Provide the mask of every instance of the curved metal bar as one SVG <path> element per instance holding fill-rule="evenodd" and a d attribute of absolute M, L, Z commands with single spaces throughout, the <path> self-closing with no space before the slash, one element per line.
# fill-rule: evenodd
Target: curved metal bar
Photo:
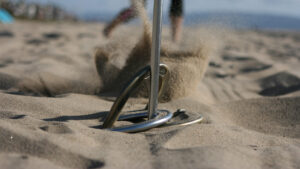
<path fill-rule="evenodd" d="M 166 123 L 165 126 L 187 126 L 202 122 L 203 120 L 203 116 L 199 115 L 199 116 L 191 120 L 184 120 L 176 122 L 174 122 Z"/>
<path fill-rule="evenodd" d="M 182 123 L 174 124 L 170 123 L 170 125 L 171 125 L 186 126 L 191 125 L 202 122 L 203 120 L 203 116 L 200 115 L 198 118 L 192 121 L 190 121 Z"/>
<path fill-rule="evenodd" d="M 118 121 L 121 121 L 132 120 L 146 118 L 148 117 L 148 112 L 144 110 L 143 111 L 145 112 L 140 113 L 128 114 L 124 115 L 120 115 L 120 118 L 119 116 Z"/>
<path fill-rule="evenodd" d="M 186 126 L 191 125 L 202 122 L 204 118 L 203 117 L 201 114 L 193 112 L 190 112 L 183 109 L 180 109 L 173 113 L 173 118 L 169 121 L 166 123 L 162 125 L 165 126 Z M 140 113 L 129 114 L 127 115 L 120 115 L 118 121 L 133 120 L 137 119 L 146 118 L 148 117 L 148 112 L 144 110 L 139 110 Z M 187 117 L 179 120 L 175 120 L 175 117 L 179 116 L 183 113 L 187 115 Z"/>
<path fill-rule="evenodd" d="M 159 74 L 161 78 L 159 86 L 158 99 L 161 97 L 165 87 L 165 81 L 166 83 L 165 77 L 169 74 L 169 70 L 168 66 L 164 64 L 160 64 L 160 67 Z"/>
<path fill-rule="evenodd" d="M 194 124 L 199 123 L 202 121 L 203 121 L 203 116 L 201 114 L 194 112 L 187 111 L 184 109 L 178 109 L 174 114 L 172 120 L 165 124 L 165 126 L 185 126 Z M 179 120 L 175 120 L 177 116 L 181 116 L 182 114 L 183 116 L 184 117 Z"/>
<path fill-rule="evenodd" d="M 103 128 L 111 128 L 115 122 L 119 117 L 122 109 L 129 98 L 130 96 L 134 91 L 142 82 L 149 74 L 151 68 L 149 67 L 151 66 L 146 66 L 146 67 L 140 70 L 126 86 L 121 93 L 121 95 L 117 98 L 112 107 L 110 111 L 105 119 L 103 124 Z M 164 69 L 161 69 L 166 71 L 162 71 L 162 77 L 168 74 L 168 69 L 166 65 L 162 64 L 160 66 Z M 162 84 L 160 88 L 160 91 L 163 87 L 164 83 L 164 78 L 162 78 Z"/>
<path fill-rule="evenodd" d="M 150 70 L 150 68 L 151 67 L 147 66 L 146 67 L 139 71 L 130 82 L 130 83 L 126 85 L 125 89 L 121 92 L 121 95 L 117 98 L 112 107 L 110 111 L 105 119 L 103 124 L 103 128 L 111 128 L 117 119 L 118 119 L 122 109 L 130 96 L 130 95 L 141 83 L 147 75 L 147 74 Z"/>
<path fill-rule="evenodd" d="M 131 125 L 127 126 L 120 127 L 108 129 L 108 130 L 122 132 L 132 133 L 144 131 L 149 129 L 157 127 L 166 123 L 173 117 L 173 113 L 170 112 L 166 110 L 158 110 L 158 112 L 156 112 L 160 114 L 164 112 L 167 113 L 165 116 L 152 119 L 144 122 Z M 132 117 L 133 116 L 129 117 L 132 118 Z"/>

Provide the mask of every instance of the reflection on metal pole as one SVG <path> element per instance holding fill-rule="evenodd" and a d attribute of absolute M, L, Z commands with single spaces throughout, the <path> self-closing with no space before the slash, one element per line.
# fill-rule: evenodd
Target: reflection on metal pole
<path fill-rule="evenodd" d="M 151 91 L 149 99 L 149 117 L 148 115 L 149 120 L 153 118 L 155 115 L 157 111 L 158 97 L 159 75 L 160 54 L 161 38 L 162 17 L 162 8 L 163 0 L 154 0 L 153 21 L 152 45 L 151 50 Z"/>

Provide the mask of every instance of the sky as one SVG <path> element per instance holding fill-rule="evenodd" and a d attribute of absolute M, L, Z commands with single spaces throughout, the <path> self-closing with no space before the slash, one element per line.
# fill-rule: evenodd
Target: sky
<path fill-rule="evenodd" d="M 290 16 L 296 17 L 300 18 L 300 0 L 205 0 L 185 0 L 185 4 L 184 9 L 187 14 L 191 13 L 200 12 L 225 12 L 223 11 L 232 12 L 242 12 L 249 13 L 268 14 L 272 14 Z M 98 13 L 117 13 L 121 9 L 129 5 L 130 0 L 26 0 L 33 2 L 50 3 L 54 3 L 60 5 L 67 10 L 80 16 L 81 15 L 92 12 L 93 13 L 97 12 Z M 164 11 L 167 11 L 170 1 L 171 0 L 164 0 Z M 153 0 L 148 0 L 148 10 L 151 11 L 151 8 Z"/>

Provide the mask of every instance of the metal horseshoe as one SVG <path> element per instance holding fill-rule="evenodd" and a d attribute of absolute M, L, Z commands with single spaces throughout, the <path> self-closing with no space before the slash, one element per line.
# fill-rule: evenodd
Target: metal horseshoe
<path fill-rule="evenodd" d="M 151 70 L 150 66 L 146 66 L 146 67 L 140 70 L 126 86 L 121 95 L 117 98 L 108 114 L 105 119 L 102 127 L 106 129 L 109 129 L 113 131 L 132 132 L 137 132 L 147 130 L 161 125 L 165 123 L 170 120 L 173 116 L 174 115 L 170 112 L 166 110 L 160 110 L 156 113 L 155 118 L 144 122 L 128 126 L 120 127 L 116 128 L 112 128 L 114 123 L 118 120 L 129 120 L 135 118 L 144 118 L 148 116 L 148 112 L 146 109 L 144 112 L 140 113 L 120 116 L 122 109 L 129 98 L 130 96 L 135 90 L 144 80 L 146 78 L 150 76 L 150 70 Z M 161 81 L 159 89 L 159 93 L 161 96 L 165 83 L 165 79 L 167 75 L 169 72 L 167 66 L 163 64 L 160 64 L 160 75 Z M 161 116 L 159 115 L 162 114 L 164 113 L 167 115 Z"/>
<path fill-rule="evenodd" d="M 160 48 L 161 38 L 162 16 L 162 4 L 163 0 L 155 0 L 154 3 L 153 26 L 152 46 L 151 51 L 151 66 L 147 66 L 138 72 L 128 84 L 114 103 L 110 111 L 106 117 L 103 124 L 103 128 L 108 129 L 112 131 L 129 132 L 138 132 L 150 129 L 158 126 L 165 125 L 167 126 L 172 125 L 179 125 L 181 126 L 194 124 L 199 122 L 203 120 L 203 117 L 197 113 L 186 112 L 184 109 L 179 109 L 177 112 L 173 113 L 167 110 L 157 110 L 158 99 L 162 94 L 165 83 L 165 79 L 169 71 L 167 66 L 163 64 L 160 64 Z M 132 114 L 126 115 L 120 115 L 123 108 L 130 96 L 139 85 L 148 77 L 150 77 L 151 81 L 149 96 L 149 102 L 145 110 L 141 113 Z M 113 128 L 113 124 L 118 120 L 125 120 L 141 118 L 147 118 L 148 116 L 148 121 L 127 126 Z"/>

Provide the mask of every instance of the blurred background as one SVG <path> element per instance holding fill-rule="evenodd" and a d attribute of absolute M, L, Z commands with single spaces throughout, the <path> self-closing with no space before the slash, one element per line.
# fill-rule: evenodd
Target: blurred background
<path fill-rule="evenodd" d="M 221 23 L 236 28 L 276 29 L 289 29 L 296 30 L 300 29 L 300 0 L 211 0 L 207 1 L 201 0 L 185 0 L 184 8 L 185 12 L 185 24 L 190 25 L 211 22 Z M 2 8 L 5 8 L 16 17 L 29 19 L 50 20 L 72 20 L 93 21 L 106 22 L 110 20 L 122 9 L 130 5 L 130 0 L 0 0 Z M 168 16 L 167 12 L 169 7 L 170 0 L 164 0 L 164 20 L 167 25 L 168 22 Z M 148 0 L 147 9 L 150 14 L 152 10 L 153 0 Z M 134 21 L 130 23 L 135 23 Z"/>

